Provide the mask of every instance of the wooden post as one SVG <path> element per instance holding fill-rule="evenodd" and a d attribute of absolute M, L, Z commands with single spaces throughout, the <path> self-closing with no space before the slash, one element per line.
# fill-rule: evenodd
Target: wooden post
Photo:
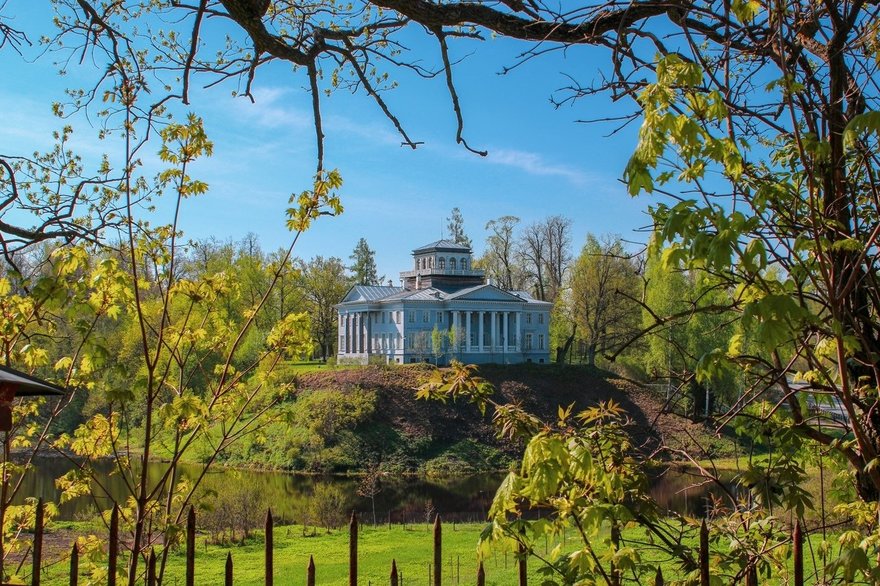
<path fill-rule="evenodd" d="M 442 525 L 439 513 L 435 517 L 433 530 L 434 550 L 434 571 L 433 582 L 434 586 L 441 586 L 442 570 Z"/>
<path fill-rule="evenodd" d="M 526 549 L 524 544 L 520 542 L 518 547 L 519 547 L 518 573 L 519 577 L 519 586 L 527 586 L 527 558 Z"/>
<path fill-rule="evenodd" d="M 307 568 L 307 586 L 315 586 L 315 576 L 316 578 L 315 565 L 314 560 L 312 555 L 310 555 L 310 559 Z"/>
<path fill-rule="evenodd" d="M 273 586 L 273 520 L 271 510 L 268 508 L 265 523 L 265 586 Z"/>
<path fill-rule="evenodd" d="M 482 559 L 479 563 L 477 575 L 477 586 L 485 586 L 485 573 L 483 564 Z"/>
<path fill-rule="evenodd" d="M 793 550 L 794 572 L 794 586 L 804 586 L 803 557 L 803 542 L 802 529 L 800 519 L 798 519 L 795 524 L 793 532 Z"/>
<path fill-rule="evenodd" d="M 147 573 L 147 586 L 156 586 L 156 558 L 155 551 L 152 547 L 150 554 L 148 558 Z"/>
<path fill-rule="evenodd" d="M 699 559 L 700 571 L 700 586 L 710 586 L 709 573 L 709 534 L 707 525 L 704 518 L 701 524 L 699 541 L 700 545 Z"/>
<path fill-rule="evenodd" d="M 358 522 L 356 513 L 353 509 L 351 516 L 349 528 L 350 532 L 349 555 L 349 586 L 357 586 L 358 566 L 357 568 L 358 560 L 357 550 L 358 542 Z"/>
<path fill-rule="evenodd" d="M 390 586 L 399 586 L 398 576 L 398 572 L 395 559 L 393 559 L 392 564 L 390 576 Z"/>
<path fill-rule="evenodd" d="M 656 575 L 655 577 L 654 586 L 664 586 L 664 580 L 661 567 L 659 566 L 658 565 Z"/>
<path fill-rule="evenodd" d="M 186 586 L 194 586 L 195 560 L 195 547 L 196 517 L 193 505 L 191 505 L 188 511 L 186 529 L 186 573 L 185 582 Z"/>
<path fill-rule="evenodd" d="M 225 586 L 233 586 L 233 561 L 232 557 L 231 552 L 228 552 L 225 567 Z"/>
<path fill-rule="evenodd" d="M 31 586 L 39 586 L 41 574 L 43 538 L 44 528 L 44 506 L 43 499 L 39 498 L 35 514 L 35 523 L 33 547 L 33 556 L 32 560 L 33 564 Z"/>
<path fill-rule="evenodd" d="M 78 586 L 79 559 L 79 555 L 78 548 L 76 542 L 74 542 L 71 549 L 70 570 L 70 586 Z"/>
<path fill-rule="evenodd" d="M 118 544 L 119 538 L 119 511 L 118 507 L 115 503 L 110 518 L 108 553 L 108 586 L 116 586 L 117 572 Z"/>

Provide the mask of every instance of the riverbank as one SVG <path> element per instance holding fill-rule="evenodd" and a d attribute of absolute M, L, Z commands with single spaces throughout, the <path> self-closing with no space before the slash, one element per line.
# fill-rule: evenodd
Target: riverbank
<path fill-rule="evenodd" d="M 379 462 L 383 470 L 392 474 L 417 473 L 435 477 L 503 470 L 519 459 L 523 443 L 499 438 L 492 423 L 492 412 L 482 415 L 468 402 L 443 403 L 417 400 L 414 391 L 426 381 L 435 367 L 427 364 L 407 365 L 373 365 L 357 367 L 281 370 L 293 388 L 271 412 L 261 431 L 234 444 L 217 462 L 223 465 L 249 469 L 260 468 L 315 473 L 358 473 Z M 634 444 L 647 454 L 663 445 L 698 455 L 727 456 L 735 453 L 735 446 L 729 438 L 716 436 L 710 428 L 677 415 L 663 412 L 664 400 L 632 381 L 587 366 L 521 364 L 517 365 L 482 365 L 477 373 L 495 387 L 495 400 L 501 403 L 515 403 L 548 422 L 555 419 L 558 407 L 572 405 L 576 411 L 610 399 L 622 406 L 631 420 L 630 428 Z M 201 452 L 196 448 L 189 457 L 197 461 Z"/>

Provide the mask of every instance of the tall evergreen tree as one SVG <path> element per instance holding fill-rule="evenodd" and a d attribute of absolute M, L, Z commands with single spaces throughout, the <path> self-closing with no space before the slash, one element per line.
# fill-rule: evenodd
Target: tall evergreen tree
<path fill-rule="evenodd" d="M 380 285 L 385 276 L 378 276 L 375 260 L 375 251 L 370 248 L 365 238 L 360 238 L 352 253 L 349 257 L 353 264 L 348 268 L 352 273 L 352 278 L 355 284 L 368 285 Z"/>
<path fill-rule="evenodd" d="M 458 244 L 460 244 L 468 247 L 472 247 L 472 240 L 465 234 L 463 224 L 464 222 L 462 214 L 458 207 L 454 207 L 451 212 L 451 216 L 447 218 L 447 229 L 449 233 L 449 238 Z"/>

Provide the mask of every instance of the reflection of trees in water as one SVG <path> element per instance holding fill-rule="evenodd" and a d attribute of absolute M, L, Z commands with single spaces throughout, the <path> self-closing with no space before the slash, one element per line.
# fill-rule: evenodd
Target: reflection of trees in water
<path fill-rule="evenodd" d="M 697 517 L 705 517 L 718 503 L 729 508 L 731 504 L 727 499 L 727 494 L 717 483 L 709 481 L 697 474 L 696 470 L 685 467 L 672 467 L 665 470 L 659 470 L 653 481 L 649 492 L 652 498 L 664 509 L 686 515 Z M 727 475 L 722 475 L 722 480 L 729 491 L 736 496 L 738 491 L 733 481 L 734 473 Z"/>
<path fill-rule="evenodd" d="M 242 498 L 234 495 L 262 494 L 257 527 L 261 525 L 266 506 L 270 506 L 278 523 L 301 522 L 315 513 L 314 502 L 316 490 L 321 494 L 320 486 L 332 485 L 337 488 L 333 501 L 345 518 L 352 509 L 363 512 L 362 521 L 372 520 L 370 498 L 358 496 L 359 477 L 331 477 L 245 470 L 226 470 L 216 469 L 207 476 L 206 487 L 233 503 Z M 390 512 L 393 522 L 421 522 L 424 518 L 425 506 L 428 501 L 445 520 L 478 521 L 484 519 L 498 486 L 504 477 L 502 473 L 435 479 L 407 476 L 382 475 L 381 490 L 376 495 L 377 522 L 387 522 Z M 704 515 L 714 496 L 720 496 L 722 491 L 715 485 L 701 484 L 703 480 L 684 468 L 676 467 L 656 476 L 650 492 L 661 507 L 681 513 L 697 516 Z M 41 458 L 25 480 L 21 495 L 36 496 L 57 503 L 60 495 L 53 481 L 72 468 L 73 464 L 62 458 Z M 70 519 L 94 509 L 89 498 L 84 497 L 60 505 L 60 519 Z M 121 479 L 110 475 L 104 481 L 113 495 L 119 499 L 125 492 Z M 182 478 L 194 478 L 200 471 L 199 466 L 181 466 Z"/>

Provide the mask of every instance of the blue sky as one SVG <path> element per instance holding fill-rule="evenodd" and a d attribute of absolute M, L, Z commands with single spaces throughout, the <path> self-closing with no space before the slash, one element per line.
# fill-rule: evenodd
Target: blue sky
<path fill-rule="evenodd" d="M 483 250 L 487 221 L 505 215 L 519 216 L 524 225 L 558 213 L 572 219 L 574 247 L 579 250 L 587 233 L 617 233 L 628 239 L 642 241 L 647 236 L 633 231 L 647 224 L 648 197 L 630 198 L 618 179 L 636 142 L 637 124 L 610 138 L 608 125 L 575 123 L 577 119 L 598 118 L 613 114 L 602 98 L 555 110 L 548 100 L 556 89 L 569 83 L 563 73 L 575 74 L 582 83 L 594 80 L 601 52 L 579 49 L 531 61 L 504 76 L 498 74 L 525 46 L 506 40 L 453 43 L 453 56 L 465 60 L 454 70 L 465 119 L 465 136 L 473 147 L 490 151 L 488 157 L 480 157 L 455 144 L 455 121 L 443 77 L 427 81 L 403 72 L 394 73 L 400 87 L 384 95 L 414 140 L 425 142 L 416 151 L 400 146 L 400 137 L 368 96 L 340 91 L 323 100 L 326 167 L 339 169 L 345 181 L 342 195 L 345 213 L 337 218 L 321 218 L 299 243 L 296 254 L 306 259 L 316 255 L 348 257 L 359 237 L 364 237 L 376 252 L 380 272 L 396 281 L 398 271 L 410 268 L 410 250 L 440 237 L 451 208 L 459 206 L 478 255 Z M 192 174 L 210 184 L 210 193 L 187 203 L 182 227 L 189 238 L 239 239 L 248 232 L 257 233 L 266 251 L 285 245 L 291 238 L 284 225 L 288 196 L 307 187 L 315 165 L 315 143 L 305 77 L 280 62 L 259 70 L 255 86 L 256 104 L 232 96 L 233 84 L 195 93 L 190 109 L 202 116 L 215 148 L 213 157 L 198 162 Z M 22 58 L 7 49 L 0 51 L 4 72 L 18 83 L 0 87 L 0 107 L 6 122 L 0 126 L 0 154 L 27 154 L 50 147 L 50 132 L 64 124 L 50 114 L 51 101 L 63 99 L 63 87 L 74 87 L 96 73 L 91 65 L 74 68 L 66 78 L 57 76 L 52 55 L 39 57 L 35 47 Z M 76 130 L 76 146 L 88 161 L 119 146 L 94 140 L 96 129 L 82 116 L 71 120 Z M 34 14 L 21 14 L 15 23 L 34 39 L 46 31 L 47 21 Z M 416 38 L 412 46 L 432 62 L 436 55 L 433 44 Z M 3 13 L 14 16 L 17 10 L 37 10 L 12 0 Z"/>

